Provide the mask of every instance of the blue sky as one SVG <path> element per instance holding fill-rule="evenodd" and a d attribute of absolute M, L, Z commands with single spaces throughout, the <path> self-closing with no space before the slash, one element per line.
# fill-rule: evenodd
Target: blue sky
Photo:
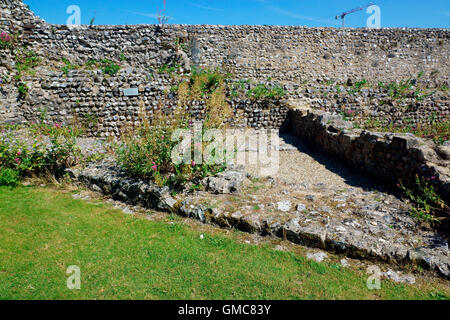
<path fill-rule="evenodd" d="M 340 26 L 340 22 L 333 18 L 339 13 L 371 3 L 378 4 L 381 10 L 381 27 L 421 27 L 450 28 L 450 0 L 444 0 L 288 0 L 167 0 L 166 15 L 171 17 L 169 23 L 180 24 L 263 25 L 293 25 L 316 26 Z M 144 0 L 134 1 L 112 0 L 24 0 L 38 16 L 51 23 L 65 24 L 69 14 L 65 13 L 68 5 L 78 5 L 81 10 L 81 24 L 88 24 L 95 15 L 95 24 L 150 24 L 157 23 L 156 12 L 163 7 L 163 0 Z M 346 27 L 365 27 L 369 14 L 364 10 L 346 16 Z"/>

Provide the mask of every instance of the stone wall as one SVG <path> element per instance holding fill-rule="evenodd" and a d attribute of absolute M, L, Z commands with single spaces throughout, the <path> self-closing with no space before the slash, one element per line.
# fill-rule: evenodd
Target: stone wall
<path fill-rule="evenodd" d="M 353 121 L 355 126 L 366 127 L 392 127 L 391 130 L 408 127 L 425 126 L 439 122 L 450 121 L 450 92 L 446 86 L 435 88 L 427 88 L 425 84 L 419 82 L 417 76 L 411 78 L 408 89 L 404 93 L 396 95 L 387 83 L 379 84 L 368 83 L 362 88 L 357 90 L 351 85 L 335 83 L 331 84 L 315 83 L 309 84 L 302 88 L 300 92 L 302 99 L 296 106 L 306 107 L 317 110 L 322 110 L 340 114 Z"/>
<path fill-rule="evenodd" d="M 120 127 L 137 121 L 138 102 L 150 110 L 160 104 L 174 104 L 167 101 L 167 94 L 172 84 L 170 79 L 155 72 L 162 66 L 181 62 L 181 72 L 188 72 L 192 64 L 211 68 L 218 67 L 232 73 L 234 78 L 279 83 L 287 90 L 291 104 L 302 104 L 304 100 L 303 88 L 305 84 L 320 81 L 339 81 L 366 79 L 374 83 L 381 81 L 387 82 L 416 75 L 420 69 L 428 80 L 432 74 L 432 85 L 449 84 L 450 32 L 446 29 L 383 29 L 379 30 L 262 26 L 149 25 L 117 26 L 83 26 L 72 30 L 64 25 L 50 25 L 38 18 L 19 0 L 2 0 L 0 22 L 4 29 L 10 33 L 21 32 L 23 42 L 45 59 L 45 63 L 38 67 L 35 74 L 24 79 L 31 89 L 29 96 L 25 101 L 17 101 L 17 91 L 14 85 L 3 85 L 0 115 L 1 121 L 29 121 L 39 116 L 39 110 L 47 109 L 52 121 L 63 121 L 75 116 L 91 118 L 90 113 L 105 123 L 96 133 L 117 133 Z M 91 72 L 73 71 L 65 75 L 59 70 L 63 56 L 75 64 L 85 64 L 88 59 L 110 59 L 121 65 L 121 71 L 116 77 L 106 77 L 99 69 Z M 265 126 L 274 127 L 284 122 L 283 115 L 285 111 L 277 109 L 249 117 L 246 121 L 256 127 Z M 0 54 L 0 73 L 5 73 L 8 68 L 14 74 L 14 58 L 3 50 Z M 127 87 L 139 87 L 139 96 L 134 98 L 124 97 L 121 90 Z M 448 103 L 443 105 L 444 119 L 448 119 Z M 121 62 L 121 56 L 126 56 L 126 60 Z M 250 106 L 259 111 L 258 106 Z"/>
<path fill-rule="evenodd" d="M 289 128 L 292 133 L 299 138 L 310 143 L 312 147 L 335 157 L 371 176 L 386 185 L 395 185 L 399 180 L 414 179 L 416 174 L 426 177 L 435 184 L 448 204 L 450 197 L 450 145 L 436 147 L 432 142 L 421 139 L 411 134 L 376 133 L 363 130 L 352 129 L 352 123 L 342 120 L 341 115 L 333 115 L 328 112 L 304 110 L 299 109 L 290 111 L 289 120 Z"/>
<path fill-rule="evenodd" d="M 154 65 L 168 57 L 165 51 L 169 51 L 177 40 L 186 44 L 190 60 L 197 65 L 212 67 L 222 67 L 232 72 L 238 78 L 248 78 L 264 80 L 269 77 L 277 80 L 298 83 L 320 79 L 334 79 L 345 81 L 349 78 L 354 79 L 367 79 L 373 82 L 380 81 L 393 81 L 414 75 L 421 70 L 426 74 L 439 70 L 438 80 L 449 81 L 450 33 L 447 29 L 409 29 L 405 28 L 361 29 L 314 28 L 287 26 L 227 26 L 205 25 L 164 25 L 103 26 L 83 27 L 76 30 L 70 30 L 64 25 L 51 25 L 31 19 L 28 14 L 21 14 L 28 23 L 18 26 L 14 25 L 11 29 L 22 28 L 32 32 L 28 38 L 36 45 L 46 47 L 46 55 L 53 56 L 67 55 L 82 60 L 89 58 L 117 57 L 120 51 L 131 57 L 135 65 Z"/>

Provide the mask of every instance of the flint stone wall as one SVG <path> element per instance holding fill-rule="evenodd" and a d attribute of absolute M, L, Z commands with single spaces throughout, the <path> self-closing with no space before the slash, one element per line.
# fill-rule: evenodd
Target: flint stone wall
<path fill-rule="evenodd" d="M 414 29 L 404 28 L 362 29 L 312 28 L 297 26 L 229 26 L 207 25 L 163 25 L 100 26 L 84 27 L 71 31 L 64 25 L 50 25 L 36 17 L 18 0 L 3 0 L 1 21 L 6 21 L 6 27 L 11 31 L 18 30 L 27 31 L 29 42 L 46 48 L 46 54 L 59 56 L 66 53 L 82 60 L 116 55 L 121 52 L 127 53 L 136 65 L 147 65 L 158 61 L 165 52 L 172 47 L 177 40 L 186 44 L 190 60 L 197 65 L 212 67 L 223 67 L 233 72 L 237 78 L 265 79 L 269 77 L 282 81 L 297 82 L 331 78 L 345 81 L 349 78 L 375 81 L 392 81 L 415 74 L 420 70 L 429 73 L 438 70 L 440 80 L 448 80 L 450 68 L 448 61 L 450 57 L 449 29 Z"/>
<path fill-rule="evenodd" d="M 430 142 L 419 138 L 411 134 L 375 133 L 363 130 L 352 129 L 352 123 L 342 120 L 341 115 L 334 115 L 328 112 L 304 110 L 290 110 L 289 121 L 289 129 L 297 137 L 308 142 L 315 148 L 338 158 L 357 169 L 388 185 L 396 184 L 399 180 L 414 179 L 416 174 L 429 178 L 437 187 L 447 204 L 450 199 L 450 145 L 436 146 Z"/>
<path fill-rule="evenodd" d="M 17 101 L 18 90 L 12 85 L 3 85 L 0 109 L 1 121 L 24 122 L 39 118 L 39 110 L 47 109 L 50 120 L 62 122 L 75 116 L 79 118 L 98 118 L 102 125 L 91 130 L 95 135 L 117 135 L 121 127 L 129 125 L 138 121 L 138 103 L 143 103 L 147 109 L 156 109 L 161 100 L 165 108 L 173 105 L 173 101 L 167 101 L 166 94 L 173 84 L 169 78 L 155 72 L 161 66 L 180 61 L 185 72 L 193 65 L 212 68 L 219 67 L 232 73 L 235 79 L 245 79 L 281 83 L 289 93 L 289 99 L 295 104 L 304 98 L 300 88 L 303 83 L 332 80 L 340 81 L 366 79 L 373 83 L 380 81 L 388 82 L 408 77 L 422 70 L 426 76 L 433 74 L 436 83 L 449 83 L 450 32 L 446 29 L 347 29 L 280 26 L 151 25 L 113 26 L 87 26 L 71 29 L 64 25 L 51 25 L 38 18 L 19 0 L 1 0 L 0 25 L 10 33 L 21 32 L 29 47 L 45 58 L 46 64 L 38 67 L 35 75 L 23 79 L 31 89 L 26 101 Z M 122 65 L 120 73 L 113 77 L 106 76 L 99 70 L 88 72 L 74 71 L 65 76 L 58 65 L 63 57 L 69 58 L 73 64 L 84 64 L 89 59 L 110 59 Z M 262 113 L 247 112 L 244 122 L 256 127 L 278 127 L 285 121 L 286 111 L 275 107 L 275 111 L 269 109 Z M 0 73 L 14 69 L 13 57 L 2 50 Z M 139 97 L 123 97 L 122 88 L 139 87 Z M 439 115 L 448 118 L 448 104 L 443 102 Z M 260 110 L 259 106 L 252 105 L 246 108 Z M 121 54 L 127 57 L 127 61 L 120 61 Z M 201 101 L 196 110 L 201 113 Z"/>

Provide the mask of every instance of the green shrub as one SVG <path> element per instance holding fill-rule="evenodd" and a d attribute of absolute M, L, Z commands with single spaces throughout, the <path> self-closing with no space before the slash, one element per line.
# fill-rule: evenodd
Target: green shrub
<path fill-rule="evenodd" d="M 16 171 L 18 179 L 33 174 L 50 173 L 57 175 L 63 172 L 65 168 L 72 166 L 78 161 L 79 150 L 76 146 L 75 141 L 76 134 L 72 129 L 56 124 L 53 126 L 42 124 L 33 128 L 31 141 L 27 142 L 15 136 L 14 131 L 3 133 L 0 137 L 0 170 L 6 170 L 8 177 L 14 177 L 7 169 Z M 46 136 L 50 139 L 48 144 L 43 142 L 41 136 Z"/>
<path fill-rule="evenodd" d="M 186 129 L 190 127 L 184 116 L 175 114 L 169 122 L 166 115 L 162 115 L 153 121 L 151 126 L 144 124 L 133 133 L 122 137 L 122 142 L 116 148 L 116 152 L 118 161 L 123 169 L 132 175 L 140 178 L 150 180 L 161 186 L 165 185 L 175 189 L 179 188 L 188 181 L 199 183 L 203 177 L 214 174 L 223 170 L 225 166 L 221 165 L 196 164 L 193 160 L 190 164 L 176 164 L 172 161 L 171 154 L 172 150 L 180 142 L 171 140 L 172 135 L 176 129 Z"/>
<path fill-rule="evenodd" d="M 204 126 L 210 128 L 218 128 L 232 115 L 232 111 L 226 97 L 227 86 L 226 81 L 230 75 L 222 73 L 217 69 L 215 70 L 204 69 L 193 67 L 190 77 L 188 81 L 183 81 L 178 84 L 178 104 L 180 108 L 184 108 L 189 102 L 201 100 L 206 100 L 206 117 Z"/>
<path fill-rule="evenodd" d="M 13 169 L 9 168 L 0 168 L 0 185 L 12 186 L 16 186 L 18 184 L 19 180 L 19 172 Z"/>

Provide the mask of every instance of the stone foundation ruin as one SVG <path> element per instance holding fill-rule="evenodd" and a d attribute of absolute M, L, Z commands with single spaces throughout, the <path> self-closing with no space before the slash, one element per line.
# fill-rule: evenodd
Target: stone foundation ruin
<path fill-rule="evenodd" d="M 387 185 L 395 184 L 399 179 L 410 179 L 416 175 L 431 178 L 448 204 L 450 197 L 450 146 L 449 142 L 438 143 L 409 134 L 372 132 L 357 126 L 367 122 L 407 126 L 427 125 L 431 122 L 448 123 L 450 119 L 449 79 L 450 69 L 450 31 L 446 29 L 349 29 L 261 26 L 147 25 L 121 26 L 81 26 L 72 30 L 64 25 L 49 24 L 37 17 L 20 0 L 1 0 L 0 30 L 18 35 L 21 43 L 38 56 L 41 62 L 17 81 L 17 58 L 11 49 L 0 49 L 0 123 L 25 124 L 38 121 L 45 115 L 45 122 L 70 124 L 74 120 L 84 122 L 87 137 L 119 137 L 122 129 L 138 125 L 143 117 L 151 119 L 154 112 L 178 107 L 179 98 L 174 73 L 181 77 L 186 76 L 195 68 L 217 68 L 231 75 L 228 80 L 236 90 L 236 96 L 230 90 L 226 98 L 234 113 L 230 121 L 234 126 L 260 129 L 280 129 L 319 150 Z M 172 211 L 204 221 L 257 233 L 283 237 L 292 241 L 357 257 L 386 260 L 398 263 L 419 263 L 449 276 L 448 243 L 435 233 L 419 231 L 408 225 L 413 224 L 402 210 L 360 204 L 351 214 L 365 216 L 359 220 L 353 216 L 336 220 L 323 209 L 314 208 L 312 218 L 301 210 L 294 210 L 280 219 L 246 212 L 215 212 L 191 199 L 192 203 L 171 198 L 167 191 L 122 177 L 104 164 L 93 164 L 84 171 L 73 173 L 74 177 L 91 188 L 129 203 Z M 285 96 L 271 101 L 250 99 L 246 93 L 258 86 L 283 89 Z M 184 105 L 194 118 L 203 119 L 206 111 L 206 102 L 200 99 Z M 409 88 L 418 88 L 414 93 L 403 94 L 399 88 L 387 85 L 402 78 Z M 372 221 L 372 225 L 361 227 L 362 221 Z M 118 67 L 110 74 L 105 67 Z M 339 198 L 333 189 L 329 198 Z M 385 225 L 394 226 L 395 232 L 387 230 Z M 20 86 L 29 88 L 24 96 Z M 366 232 L 371 235 L 365 238 L 361 235 Z"/>

